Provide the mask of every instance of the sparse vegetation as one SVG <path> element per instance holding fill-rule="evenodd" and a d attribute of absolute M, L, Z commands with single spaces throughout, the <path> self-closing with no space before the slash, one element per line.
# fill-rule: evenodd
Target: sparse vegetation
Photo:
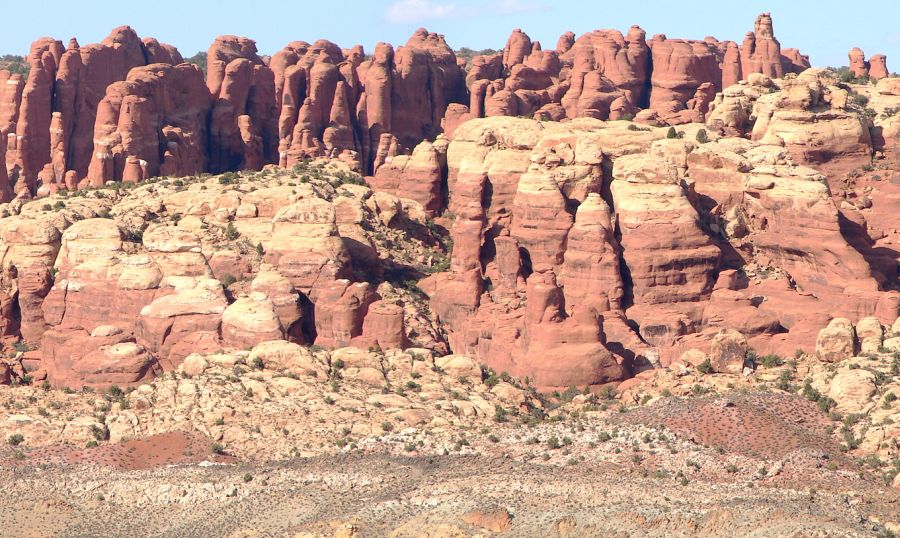
<path fill-rule="evenodd" d="M 713 371 L 710 359 L 708 358 L 697 365 L 697 370 L 702 374 L 709 374 Z"/>

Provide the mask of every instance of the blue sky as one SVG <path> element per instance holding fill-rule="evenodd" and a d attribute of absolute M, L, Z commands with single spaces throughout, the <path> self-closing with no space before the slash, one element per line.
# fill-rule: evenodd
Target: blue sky
<path fill-rule="evenodd" d="M 900 0 L 859 1 L 803 0 L 760 1 L 622 0 L 372 0 L 368 1 L 322 0 L 288 2 L 271 0 L 116 0 L 47 0 L 10 2 L 3 9 L 3 25 L 0 34 L 0 53 L 25 54 L 31 41 L 38 37 L 51 36 L 65 41 L 75 35 L 82 44 L 100 41 L 115 25 L 130 24 L 143 36 L 152 36 L 177 46 L 186 57 L 207 48 L 217 34 L 238 34 L 255 39 L 261 52 L 271 54 L 290 41 L 326 38 L 346 47 L 359 43 L 369 52 L 379 40 L 401 45 L 420 26 L 446 35 L 451 47 L 502 48 L 510 31 L 518 26 L 547 48 L 554 47 L 558 36 L 568 29 L 578 34 L 598 28 L 614 28 L 624 31 L 632 24 L 643 26 L 649 36 L 664 32 L 667 36 L 700 39 L 708 35 L 739 42 L 759 12 L 772 11 L 776 35 L 784 47 L 795 47 L 810 55 L 814 65 L 845 65 L 850 47 L 860 46 L 868 56 L 877 53 L 887 54 L 889 69 L 900 72 Z"/>

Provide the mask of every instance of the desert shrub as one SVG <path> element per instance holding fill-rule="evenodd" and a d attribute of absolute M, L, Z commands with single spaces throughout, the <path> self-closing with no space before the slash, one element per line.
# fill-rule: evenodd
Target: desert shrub
<path fill-rule="evenodd" d="M 696 367 L 698 371 L 703 374 L 708 374 L 712 372 L 712 367 L 710 359 L 707 358 Z"/>
<path fill-rule="evenodd" d="M 773 354 L 769 354 L 757 358 L 759 364 L 766 368 L 771 368 L 783 365 L 785 361 L 777 355 Z"/>
<path fill-rule="evenodd" d="M 856 105 L 864 108 L 869 103 L 869 99 L 866 95 L 855 93 L 851 95 L 851 102 Z"/>

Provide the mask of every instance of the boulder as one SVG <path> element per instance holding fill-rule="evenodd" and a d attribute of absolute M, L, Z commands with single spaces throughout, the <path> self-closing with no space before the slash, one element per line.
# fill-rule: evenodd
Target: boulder
<path fill-rule="evenodd" d="M 303 375 L 324 376 L 326 372 L 324 366 L 310 349 L 297 344 L 281 340 L 274 340 L 266 342 L 262 342 L 254 346 L 247 359 L 250 364 L 254 364 L 258 360 L 262 362 L 264 368 L 269 370 L 289 372 Z"/>
<path fill-rule="evenodd" d="M 195 350 L 186 350 L 176 345 L 181 341 L 190 338 L 196 338 L 195 333 L 218 333 L 221 326 L 223 313 L 228 306 L 219 282 L 211 279 L 199 279 L 195 281 L 179 283 L 167 290 L 168 293 L 159 297 L 141 309 L 136 326 L 137 342 L 145 347 L 158 358 L 162 367 L 167 371 L 176 369 L 187 355 Z"/>
<path fill-rule="evenodd" d="M 132 387 L 152 379 L 162 371 L 155 358 L 143 347 L 133 342 L 122 342 L 103 347 L 85 354 L 82 359 L 74 363 L 72 373 L 80 378 L 84 385 L 104 389 L 114 385 L 121 388 Z"/>
<path fill-rule="evenodd" d="M 856 355 L 857 350 L 856 343 L 856 334 L 852 323 L 847 318 L 835 318 L 830 321 L 828 325 L 819 332 L 816 342 L 815 353 L 817 358 L 824 362 L 840 362 Z"/>
<path fill-rule="evenodd" d="M 845 414 L 862 413 L 872 406 L 871 397 L 876 394 L 877 387 L 875 374 L 865 369 L 848 369 L 839 371 L 831 380 L 828 392 L 828 396 L 836 402 L 836 409 L 840 412 Z"/>
<path fill-rule="evenodd" d="M 748 348 L 747 340 L 742 334 L 736 331 L 728 329 L 723 329 L 718 332 L 711 341 L 709 354 L 710 363 L 714 371 L 718 373 L 735 374 L 740 374 L 743 370 Z"/>
<path fill-rule="evenodd" d="M 855 330 L 859 345 L 859 351 L 862 353 L 877 353 L 881 349 L 884 336 L 884 330 L 879 320 L 874 317 L 866 317 L 857 322 Z"/>
<path fill-rule="evenodd" d="M 225 346 L 241 349 L 248 349 L 259 343 L 272 340 L 282 339 L 284 334 L 273 303 L 266 295 L 260 292 L 253 292 L 248 296 L 240 297 L 223 311 L 221 321 L 222 341 Z"/>

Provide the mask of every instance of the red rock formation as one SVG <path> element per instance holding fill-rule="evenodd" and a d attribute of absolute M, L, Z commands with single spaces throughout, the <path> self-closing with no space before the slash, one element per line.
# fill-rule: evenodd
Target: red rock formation
<path fill-rule="evenodd" d="M 834 85 L 836 80 L 830 72 L 820 69 L 810 69 L 792 79 L 784 80 L 775 106 L 758 101 L 752 112 L 757 119 L 753 126 L 752 139 L 764 143 L 772 143 L 786 147 L 798 163 L 813 165 L 819 170 L 832 174 L 848 172 L 871 162 L 872 148 L 871 132 L 863 110 L 850 102 L 846 91 Z"/>
<path fill-rule="evenodd" d="M 21 74 L 10 74 L 8 71 L 0 70 L 0 101 L 0 134 L 4 139 L 4 144 L 8 134 L 15 132 L 15 126 L 18 120 L 19 108 L 20 108 L 25 82 Z"/>
<path fill-rule="evenodd" d="M 162 43 L 153 38 L 148 37 L 143 39 L 142 41 L 145 52 L 146 60 L 148 64 L 163 63 L 173 65 L 177 65 L 183 63 L 184 59 L 176 48 L 170 45 Z"/>
<path fill-rule="evenodd" d="M 151 38 L 140 39 L 129 26 L 117 28 L 101 44 L 81 46 L 73 39 L 65 50 L 61 42 L 46 38 L 34 42 L 29 58 L 34 65 L 28 80 L 0 74 L 4 87 L 0 100 L 0 135 L 17 134 L 7 139 L 6 157 L 10 183 L 18 193 L 42 194 L 81 182 L 94 160 L 92 179 L 125 177 L 137 181 L 149 174 L 178 174 L 186 170 L 220 171 L 253 168 L 276 162 L 288 166 L 310 156 L 338 156 L 364 172 L 373 173 L 388 154 L 408 154 L 422 139 L 432 139 L 443 127 L 449 134 L 466 118 L 501 115 L 525 115 L 557 120 L 563 117 L 628 118 L 651 101 L 655 122 L 679 123 L 698 120 L 712 92 L 754 72 L 775 76 L 804 69 L 809 61 L 793 49 L 782 50 L 773 35 L 770 15 L 762 14 L 742 47 L 710 38 L 701 42 L 670 40 L 658 46 L 651 65 L 651 52 L 642 29 L 633 26 L 625 35 L 613 30 L 598 30 L 576 38 L 570 33 L 562 35 L 555 50 L 544 50 L 520 30 L 513 32 L 502 54 L 475 57 L 466 74 L 442 36 L 419 29 L 398 51 L 381 43 L 369 61 L 360 46 L 345 50 L 328 41 L 292 42 L 266 63 L 258 54 L 253 40 L 232 36 L 220 36 L 209 49 L 207 87 L 214 101 L 207 130 L 209 142 L 203 155 L 182 148 L 202 146 L 182 125 L 163 126 L 162 135 L 133 142 L 147 152 L 162 137 L 172 148 L 157 170 L 154 159 L 128 159 L 108 138 L 110 114 L 101 103 L 112 83 L 125 80 L 132 69 L 149 64 L 176 64 L 184 61 L 176 49 Z M 185 101 L 200 102 L 202 95 L 184 97 Z M 129 108 L 138 111 L 145 105 L 130 103 Z"/>
<path fill-rule="evenodd" d="M 258 55 L 255 42 L 247 38 L 232 36 L 221 36 L 216 38 L 208 52 L 207 86 L 214 100 L 209 122 L 209 170 L 214 173 L 249 168 L 257 168 L 263 163 L 276 161 L 278 118 L 276 112 L 274 74 Z"/>
<path fill-rule="evenodd" d="M 125 79 L 132 68 L 147 65 L 149 56 L 170 63 L 182 61 L 175 48 L 148 38 L 145 45 L 130 27 L 124 26 L 116 29 L 99 44 L 81 47 L 74 39 L 70 41 L 68 49 L 64 49 L 61 42 L 45 38 L 33 43 L 31 57 L 33 68 L 22 91 L 21 104 L 17 113 L 9 112 L 16 100 L 16 89 L 4 95 L 5 111 L 2 118 L 11 123 L 16 120 L 16 138 L 7 148 L 7 162 L 18 192 L 35 192 L 39 177 L 44 184 L 65 185 L 65 176 L 72 170 L 76 178 L 85 178 L 90 161 L 94 158 L 94 127 L 99 104 L 110 84 Z"/>
<path fill-rule="evenodd" d="M 809 56 L 801 54 L 798 49 L 792 48 L 788 48 L 786 49 L 782 49 L 782 64 L 785 73 L 793 73 L 798 74 L 811 67 Z"/>
<path fill-rule="evenodd" d="M 518 28 L 514 29 L 508 40 L 503 52 L 503 65 L 506 70 L 510 70 L 513 66 L 524 63 L 525 58 L 532 54 L 532 42 L 528 35 Z"/>
<path fill-rule="evenodd" d="M 50 49 L 62 48 L 62 44 L 51 40 L 39 40 L 33 44 L 29 59 L 31 67 L 27 81 L 23 90 L 21 108 L 16 128 L 16 139 L 14 172 L 17 192 L 34 193 L 38 174 L 46 163 L 50 162 L 50 129 L 52 110 L 52 92 L 57 64 L 57 56 Z"/>
<path fill-rule="evenodd" d="M 542 51 L 520 29 L 513 32 L 502 55 L 475 57 L 465 81 L 470 95 L 468 111 L 455 106 L 445 118 L 445 128 L 450 135 L 459 123 L 471 118 L 504 115 L 533 116 L 544 119 L 560 119 L 560 104 L 568 118 L 593 117 L 600 119 L 616 119 L 632 117 L 649 103 L 653 117 L 649 122 L 676 124 L 703 121 L 706 107 L 718 91 L 756 73 L 777 77 L 789 72 L 798 73 L 809 67 L 809 60 L 795 49 L 782 49 L 774 36 L 770 14 L 761 14 L 741 47 L 733 41 L 719 42 L 711 37 L 702 41 L 668 40 L 658 35 L 654 60 L 643 30 L 635 26 L 624 36 L 616 30 L 599 30 L 583 35 L 576 40 L 571 33 L 562 35 L 555 51 Z"/>
<path fill-rule="evenodd" d="M 280 110 L 278 128 L 280 163 L 289 167 L 307 157 L 340 155 L 361 171 L 375 171 L 383 161 L 379 159 L 379 149 L 385 142 L 383 136 L 390 133 L 397 148 L 412 148 L 422 140 L 437 135 L 447 106 L 454 100 L 462 100 L 464 95 L 463 80 L 464 74 L 442 36 L 419 30 L 396 54 L 390 44 L 378 44 L 371 60 L 364 61 L 362 47 L 351 49 L 346 57 L 336 45 L 323 40 L 312 46 L 289 45 L 273 59 Z"/>
<path fill-rule="evenodd" d="M 404 319 L 404 311 L 403 306 L 381 300 L 369 304 L 363 323 L 362 336 L 351 341 L 355 346 L 363 348 L 376 347 L 383 350 L 392 349 L 405 349 L 408 345 Z"/>
<path fill-rule="evenodd" d="M 436 216 L 441 208 L 443 199 L 442 187 L 443 173 L 442 156 L 430 142 L 423 142 L 416 147 L 411 156 L 398 156 L 393 158 L 391 162 L 383 165 L 378 168 L 374 177 L 369 180 L 369 185 L 376 191 L 389 193 L 402 198 L 407 198 L 420 202 L 430 218 Z"/>
<path fill-rule="evenodd" d="M 725 49 L 722 61 L 722 82 L 721 87 L 724 89 L 739 82 L 743 77 L 740 49 L 736 43 L 732 41 L 726 41 L 724 45 Z"/>
<path fill-rule="evenodd" d="M 512 208 L 511 237 L 516 239 L 521 251 L 527 256 L 534 271 L 544 271 L 553 270 L 562 263 L 567 235 L 572 223 L 572 217 L 566 210 L 566 201 L 555 180 L 543 171 L 531 170 L 520 177 Z"/>
<path fill-rule="evenodd" d="M 886 64 L 886 56 L 881 54 L 876 54 L 871 57 L 869 61 L 869 77 L 874 80 L 885 78 L 887 78 L 890 74 Z"/>
<path fill-rule="evenodd" d="M 572 32 L 566 32 L 560 36 L 557 43 L 556 52 L 561 56 L 568 52 L 574 45 L 575 41 L 575 34 Z"/>
<path fill-rule="evenodd" d="M 369 307 L 377 298 L 368 283 L 354 283 L 344 279 L 334 281 L 328 288 L 321 291 L 316 300 L 316 344 L 328 347 L 345 347 L 351 345 L 351 340 L 363 335 L 363 322 Z"/>
<path fill-rule="evenodd" d="M 454 53 L 446 43 L 443 36 L 420 29 L 408 40 L 405 46 L 398 48 L 396 52 L 392 89 L 392 125 L 391 132 L 402 146 L 412 149 L 421 139 L 433 138 L 439 131 L 442 118 L 449 102 L 464 102 L 464 75 L 457 65 Z"/>
<path fill-rule="evenodd" d="M 864 78 L 869 76 L 869 65 L 866 61 L 864 52 L 856 46 L 848 53 L 850 72 L 856 77 L 860 77 Z"/>
<path fill-rule="evenodd" d="M 719 261 L 719 250 L 701 228 L 699 218 L 678 180 L 677 171 L 670 165 L 652 162 L 645 156 L 636 155 L 619 158 L 611 188 L 622 236 L 623 259 L 628 268 L 628 277 L 632 284 L 631 291 L 634 306 L 628 310 L 629 318 L 638 320 L 644 340 L 658 345 L 685 331 L 696 319 L 696 315 L 686 311 L 687 317 L 672 315 L 672 311 L 685 311 L 677 304 L 695 302 L 708 297 L 713 285 L 712 274 Z"/>
<path fill-rule="evenodd" d="M 771 15 L 767 13 L 763 13 L 756 18 L 753 32 L 749 32 L 745 37 L 741 50 L 742 79 L 746 79 L 751 73 L 760 73 L 773 78 L 781 78 L 784 73 L 780 44 L 774 36 Z"/>
<path fill-rule="evenodd" d="M 108 87 L 106 96 L 100 103 L 95 132 L 95 150 L 87 178 L 91 184 L 97 186 L 112 180 L 139 181 L 165 173 L 182 176 L 200 173 L 206 169 L 207 118 L 211 104 L 209 96 L 204 90 L 203 74 L 195 67 L 189 64 L 174 65 L 154 64 L 132 70 L 126 81 L 114 83 Z"/>
<path fill-rule="evenodd" d="M 23 339 L 28 342 L 40 342 L 44 332 L 47 328 L 41 306 L 42 302 L 52 287 L 52 277 L 49 268 L 42 263 L 36 263 L 23 270 L 17 281 L 19 290 L 18 300 L 21 319 L 20 331 Z"/>
<path fill-rule="evenodd" d="M 650 47 L 652 51 L 653 67 L 651 82 L 650 107 L 663 119 L 685 109 L 689 100 L 693 98 L 702 84 L 711 83 L 717 90 L 721 81 L 721 74 L 719 69 L 716 48 L 705 41 L 691 41 L 668 39 L 664 36 L 658 35 L 651 40 Z"/>
<path fill-rule="evenodd" d="M 0 162 L 0 203 L 6 203 L 12 200 L 14 196 L 12 185 L 10 182 L 5 162 Z M 4 155 L 6 150 L 7 142 L 7 137 L 0 134 L 0 155 Z M 14 138 L 15 135 L 10 135 Z"/>
<path fill-rule="evenodd" d="M 855 77 L 868 78 L 875 80 L 886 78 L 891 75 L 887 68 L 887 57 L 883 54 L 874 54 L 867 62 L 865 53 L 857 47 L 853 47 L 848 55 L 850 62 L 850 71 Z"/>
<path fill-rule="evenodd" d="M 145 349 L 134 343 L 131 336 L 113 327 L 103 327 L 93 332 L 89 332 L 79 328 L 72 328 L 47 332 L 41 347 L 43 355 L 42 365 L 46 368 L 48 380 L 54 387 L 78 389 L 86 385 L 104 388 L 114 385 L 122 387 L 129 387 L 154 378 L 161 370 L 156 361 Z"/>
<path fill-rule="evenodd" d="M 68 142 L 66 170 L 74 170 L 79 179 L 84 178 L 93 156 L 94 144 L 94 130 L 99 103 L 105 96 L 107 87 L 112 83 L 126 79 L 131 68 L 148 64 L 144 53 L 143 44 L 132 29 L 128 27 L 116 28 L 101 44 L 84 46 L 78 49 L 82 61 L 79 68 L 73 47 L 76 43 L 69 45 L 72 52 L 71 73 L 77 72 L 78 88 L 73 112 L 61 109 L 64 118 L 68 115 L 72 115 L 71 134 L 65 138 Z M 62 68 L 58 78 L 63 78 Z M 64 125 L 70 125 L 69 121 L 64 121 Z M 168 46 L 161 45 L 172 51 Z"/>
<path fill-rule="evenodd" d="M 527 348 L 523 362 L 519 365 L 516 374 L 521 375 L 527 372 L 537 386 L 544 389 L 558 389 L 575 385 L 598 386 L 608 383 L 623 380 L 628 374 L 627 370 L 617 363 L 612 354 L 605 348 L 599 313 L 587 305 L 576 307 L 573 315 L 567 315 L 563 309 L 564 301 L 560 288 L 556 284 L 555 275 L 550 272 L 534 274 L 528 281 L 527 306 L 525 317 L 525 344 Z"/>
<path fill-rule="evenodd" d="M 621 310 L 624 289 L 619 266 L 620 246 L 615 238 L 609 205 L 596 193 L 591 193 L 579 206 L 576 213 L 575 222 L 568 235 L 563 267 L 559 280 L 564 290 L 567 308 L 581 305 L 592 306 L 599 312 L 610 309 Z"/>

